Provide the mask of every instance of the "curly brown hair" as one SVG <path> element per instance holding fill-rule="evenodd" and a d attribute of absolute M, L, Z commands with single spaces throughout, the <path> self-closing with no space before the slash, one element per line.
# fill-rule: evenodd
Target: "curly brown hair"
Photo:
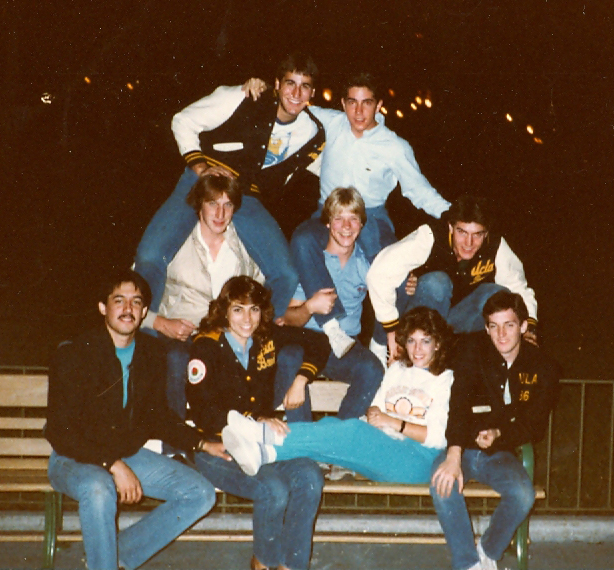
<path fill-rule="evenodd" d="M 407 352 L 406 345 L 408 339 L 417 329 L 432 337 L 433 341 L 438 344 L 438 349 L 429 366 L 429 371 L 435 375 L 441 374 L 448 366 L 448 360 L 452 347 L 453 333 L 451 328 L 437 311 L 423 306 L 419 306 L 412 309 L 402 316 L 395 332 L 395 337 L 398 347 L 398 357 L 406 366 L 411 367 L 412 363 Z"/>
<path fill-rule="evenodd" d="M 262 285 L 248 276 L 242 275 L 228 279 L 222 288 L 218 297 L 210 303 L 208 315 L 201 320 L 199 327 L 199 332 L 203 333 L 226 330 L 229 326 L 228 311 L 232 303 L 253 304 L 259 307 L 261 311 L 261 319 L 259 325 L 253 335 L 255 339 L 261 342 L 269 337 L 274 314 L 270 292 Z"/>

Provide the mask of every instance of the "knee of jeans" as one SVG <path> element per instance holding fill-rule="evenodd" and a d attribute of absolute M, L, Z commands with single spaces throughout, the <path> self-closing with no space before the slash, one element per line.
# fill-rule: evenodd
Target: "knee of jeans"
<path fill-rule="evenodd" d="M 280 478 L 272 476 L 261 478 L 260 484 L 255 496 L 254 501 L 266 502 L 268 508 L 277 511 L 284 512 L 289 501 L 290 489 Z"/>
<path fill-rule="evenodd" d="M 301 492 L 305 495 L 318 502 L 319 502 L 324 485 L 324 476 L 321 468 L 313 460 L 305 458 L 293 459 L 300 470 L 300 478 L 299 485 Z"/>
<path fill-rule="evenodd" d="M 299 225 L 292 235 L 290 244 L 292 252 L 300 252 L 314 248 L 325 247 L 326 243 L 324 243 L 328 234 L 326 227 L 317 220 L 309 219 Z"/>
<path fill-rule="evenodd" d="M 418 287 L 421 292 L 426 292 L 431 296 L 439 300 L 442 300 L 451 296 L 453 287 L 451 279 L 445 272 L 439 271 L 434 271 L 421 276 L 418 281 Z"/>
<path fill-rule="evenodd" d="M 524 478 L 511 488 L 507 494 L 509 495 L 517 506 L 520 512 L 524 513 L 524 516 L 528 515 L 532 508 L 535 500 L 535 492 L 533 484 L 528 478 Z"/>
<path fill-rule="evenodd" d="M 81 494 L 80 503 L 86 503 L 89 509 L 100 513 L 105 512 L 116 512 L 117 508 L 117 491 L 115 486 L 111 477 L 97 477 L 87 482 L 87 489 Z"/>

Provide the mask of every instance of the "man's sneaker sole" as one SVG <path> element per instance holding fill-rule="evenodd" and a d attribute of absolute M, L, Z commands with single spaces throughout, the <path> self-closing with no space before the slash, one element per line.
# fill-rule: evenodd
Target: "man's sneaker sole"
<path fill-rule="evenodd" d="M 252 476 L 257 474 L 262 464 L 261 447 L 259 444 L 244 437 L 240 433 L 236 433 L 231 426 L 226 426 L 222 431 L 222 440 L 227 451 L 235 460 L 246 474 Z"/>

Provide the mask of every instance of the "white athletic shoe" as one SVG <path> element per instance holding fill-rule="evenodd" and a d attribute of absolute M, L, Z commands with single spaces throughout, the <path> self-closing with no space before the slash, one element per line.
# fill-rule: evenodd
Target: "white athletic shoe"
<path fill-rule="evenodd" d="M 479 557 L 482 570 L 498 570 L 497 562 L 493 559 L 487 556 L 483 549 L 480 538 L 477 545 L 477 552 Z"/>
<path fill-rule="evenodd" d="M 252 417 L 248 417 L 241 414 L 235 410 L 229 410 L 227 417 L 227 424 L 245 437 L 257 443 L 265 445 L 283 445 L 285 435 L 279 434 L 264 422 L 255 421 Z"/>
<path fill-rule="evenodd" d="M 339 323 L 336 319 L 332 319 L 323 325 L 323 332 L 328 336 L 332 351 L 339 360 L 349 352 L 356 342 L 356 340 L 351 337 L 341 329 Z"/>
<path fill-rule="evenodd" d="M 230 426 L 225 426 L 222 431 L 222 440 L 227 451 L 235 460 L 246 474 L 252 476 L 256 475 L 263 463 L 268 463 L 272 461 L 268 457 L 265 446 L 246 438 L 240 433 L 236 431 Z"/>

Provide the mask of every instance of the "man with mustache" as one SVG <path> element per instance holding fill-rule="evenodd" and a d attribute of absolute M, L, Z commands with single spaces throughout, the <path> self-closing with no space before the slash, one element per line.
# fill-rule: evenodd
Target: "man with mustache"
<path fill-rule="evenodd" d="M 201 436 L 167 408 L 165 394 L 165 372 L 164 351 L 157 340 L 138 331 L 152 298 L 147 282 L 135 272 L 127 270 L 111 275 L 101 292 L 98 308 L 105 321 L 100 326 L 60 345 L 53 359 L 49 374 L 48 414 L 45 435 L 52 447 L 48 470 L 49 480 L 54 488 L 79 502 L 79 514 L 88 568 L 101 570 L 139 567 L 208 512 L 215 502 L 215 489 L 205 478 L 189 467 L 143 447 L 148 439 L 164 439 L 185 450 L 195 451 L 204 448 Z M 145 496 L 165 501 L 140 520 L 118 533 L 116 527 L 118 504 L 136 504 Z"/>

